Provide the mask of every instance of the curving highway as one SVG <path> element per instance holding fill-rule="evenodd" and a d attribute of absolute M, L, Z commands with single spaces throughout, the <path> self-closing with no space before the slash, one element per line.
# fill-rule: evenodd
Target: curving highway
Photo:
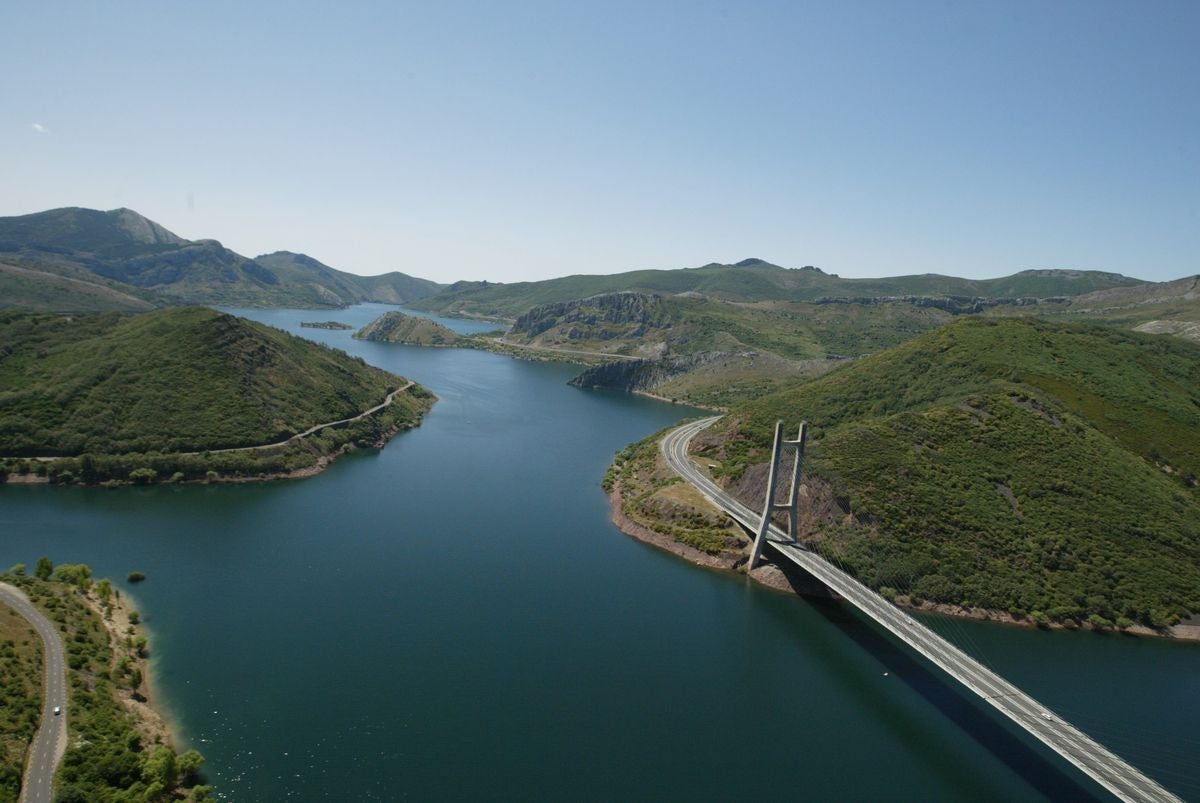
<path fill-rule="evenodd" d="M 33 606 L 21 590 L 0 582 L 0 601 L 14 609 L 33 626 L 43 640 L 44 694 L 41 723 L 28 754 L 19 803 L 50 803 L 53 799 L 53 779 L 67 745 L 66 721 L 67 711 L 66 668 L 63 644 L 55 625 Z M 55 707 L 61 708 L 61 714 L 54 714 Z"/>
<path fill-rule="evenodd" d="M 987 668 L 841 570 L 790 540 L 784 533 L 772 525 L 766 545 L 813 576 L 980 697 L 1121 800 L 1181 803 L 1180 799 L 991 670 Z M 659 446 L 668 464 L 715 505 L 753 532 L 758 528 L 762 517 L 719 488 L 688 456 L 688 445 L 695 435 L 721 418 L 717 416 L 686 424 L 668 433 Z"/>

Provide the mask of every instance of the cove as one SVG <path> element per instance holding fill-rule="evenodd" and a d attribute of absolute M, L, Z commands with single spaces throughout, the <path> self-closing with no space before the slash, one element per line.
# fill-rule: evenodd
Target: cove
<path fill-rule="evenodd" d="M 303 320 L 340 320 L 360 327 L 387 307 L 363 305 L 342 311 L 272 310 L 241 313 L 337 347 L 422 383 L 441 399 L 418 428 L 395 437 L 385 449 L 355 452 L 312 479 L 277 483 L 114 488 L 0 487 L 0 563 L 87 562 L 98 575 L 121 580 L 135 568 L 150 578 L 133 590 L 151 632 L 159 689 L 186 743 L 205 753 L 207 775 L 225 798 L 239 801 L 497 799 L 661 800 L 666 799 L 1007 800 L 1078 799 L 1101 793 L 843 606 L 776 594 L 731 575 L 702 570 L 624 536 L 611 525 L 599 483 L 615 450 L 697 412 L 643 398 L 568 387 L 576 368 L 460 349 L 426 349 L 353 341 L 349 332 L 299 328 Z M 1200 743 L 1200 652 L 1194 644 L 1081 633 L 1044 633 L 977 623 L 932 619 L 955 642 L 968 641 L 998 670 L 1185 798 L 1200 798 L 1195 759 Z M 442 320 L 462 332 L 491 329 L 492 325 Z"/>

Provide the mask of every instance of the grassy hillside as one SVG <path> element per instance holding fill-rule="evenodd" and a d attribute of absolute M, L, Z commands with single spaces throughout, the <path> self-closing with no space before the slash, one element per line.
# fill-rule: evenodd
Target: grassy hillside
<path fill-rule="evenodd" d="M 355 333 L 354 337 L 358 339 L 426 346 L 452 346 L 458 339 L 458 335 L 450 329 L 424 317 L 408 315 L 394 311 L 388 311 Z"/>
<path fill-rule="evenodd" d="M 67 317 L 39 315 L 0 314 L 0 455 L 76 455 L 84 453 L 175 452 L 225 448 L 275 442 L 319 423 L 349 417 L 379 403 L 404 380 L 339 352 L 252 322 L 204 308 L 178 308 L 132 316 L 112 314 Z"/>
<path fill-rule="evenodd" d="M 712 264 L 697 268 L 674 270 L 646 270 L 601 276 L 575 275 L 543 281 L 507 284 L 483 283 L 459 283 L 417 303 L 417 308 L 444 313 L 513 319 L 535 306 L 572 300 L 599 294 L 630 290 L 663 294 L 697 293 L 731 301 L 811 301 L 825 297 L 873 297 L 913 295 L 986 297 L 1075 295 L 1103 288 L 1142 284 L 1139 280 L 1108 273 L 1085 271 L 1029 271 L 994 280 L 970 280 L 931 274 L 874 279 L 844 279 L 812 267 L 786 269 L 754 258 L 732 265 Z"/>
<path fill-rule="evenodd" d="M 1200 609 L 1200 376 L 1200 347 L 1172 339 L 1033 319 L 994 320 L 973 318 L 930 332 L 802 386 L 770 395 L 742 406 L 704 452 L 728 481 L 755 505 L 762 503 L 751 466 L 765 460 L 775 419 L 813 424 L 809 466 L 813 498 L 826 500 L 810 524 L 813 540 L 871 586 L 943 603 L 1003 610 L 1047 620 L 1163 626 Z"/>
<path fill-rule="evenodd" d="M 131 311 L 146 311 L 155 307 L 154 302 L 134 288 L 107 281 L 96 275 L 78 276 L 60 275 L 53 273 L 0 263 L 0 308 L 90 312 L 110 310 Z"/>
<path fill-rule="evenodd" d="M 29 624 L 14 610 L 0 602 L 0 803 L 14 803 L 18 800 L 26 750 L 36 732 L 40 718 L 42 686 L 41 679 L 42 644 L 40 638 Z"/>
<path fill-rule="evenodd" d="M 1102 290 L 1071 298 L 1057 310 L 1038 310 L 1043 314 L 1055 319 L 1091 322 L 1150 333 L 1170 334 L 1194 341 L 1200 341 L 1200 276 L 1192 276 L 1174 281 Z M 997 309 L 994 314 L 1021 314 L 1027 310 Z"/>

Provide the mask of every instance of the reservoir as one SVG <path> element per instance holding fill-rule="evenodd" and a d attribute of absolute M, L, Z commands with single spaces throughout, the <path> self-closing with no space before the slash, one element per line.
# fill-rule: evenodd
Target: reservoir
<path fill-rule="evenodd" d="M 300 321 L 339 320 L 359 327 L 387 308 L 363 305 L 342 311 L 257 310 L 241 314 L 335 346 L 425 385 L 441 399 L 417 429 L 398 435 L 384 449 L 356 451 L 314 478 L 288 482 L 115 488 L 0 487 L 0 563 L 83 562 L 135 595 L 150 633 L 159 693 L 184 742 L 206 755 L 206 775 L 223 798 L 237 801 L 552 800 L 978 800 L 1103 799 L 1102 791 L 841 603 L 803 600 L 757 587 L 740 576 L 704 570 L 625 536 L 612 525 L 600 482 L 615 450 L 698 412 L 635 396 L 569 388 L 575 366 L 524 361 L 466 349 L 427 349 L 354 341 L 351 332 L 300 328 Z M 1029 629 L 927 618 L 928 623 L 1185 799 L 1200 799 L 1200 644 Z M 146 573 L 147 581 L 130 590 L 123 580 L 132 569 Z M 487 324 L 443 321 L 462 332 L 491 329 Z"/>

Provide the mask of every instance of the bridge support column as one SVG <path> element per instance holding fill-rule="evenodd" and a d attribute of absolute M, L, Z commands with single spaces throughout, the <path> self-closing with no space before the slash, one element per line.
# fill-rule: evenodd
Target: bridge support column
<path fill-rule="evenodd" d="M 793 541 L 797 539 L 798 531 L 798 499 L 802 464 L 804 459 L 807 428 L 807 422 L 801 422 L 796 440 L 783 440 L 783 421 L 777 421 L 775 426 L 772 453 L 765 502 L 761 522 L 753 544 L 746 571 L 754 570 L 760 558 L 763 546 L 770 528 L 772 516 L 775 512 L 782 511 L 787 514 L 788 524 L 788 534 Z M 783 503 L 776 503 L 776 495 L 781 467 L 782 449 L 783 445 L 794 445 L 796 449 L 787 501 Z"/>

